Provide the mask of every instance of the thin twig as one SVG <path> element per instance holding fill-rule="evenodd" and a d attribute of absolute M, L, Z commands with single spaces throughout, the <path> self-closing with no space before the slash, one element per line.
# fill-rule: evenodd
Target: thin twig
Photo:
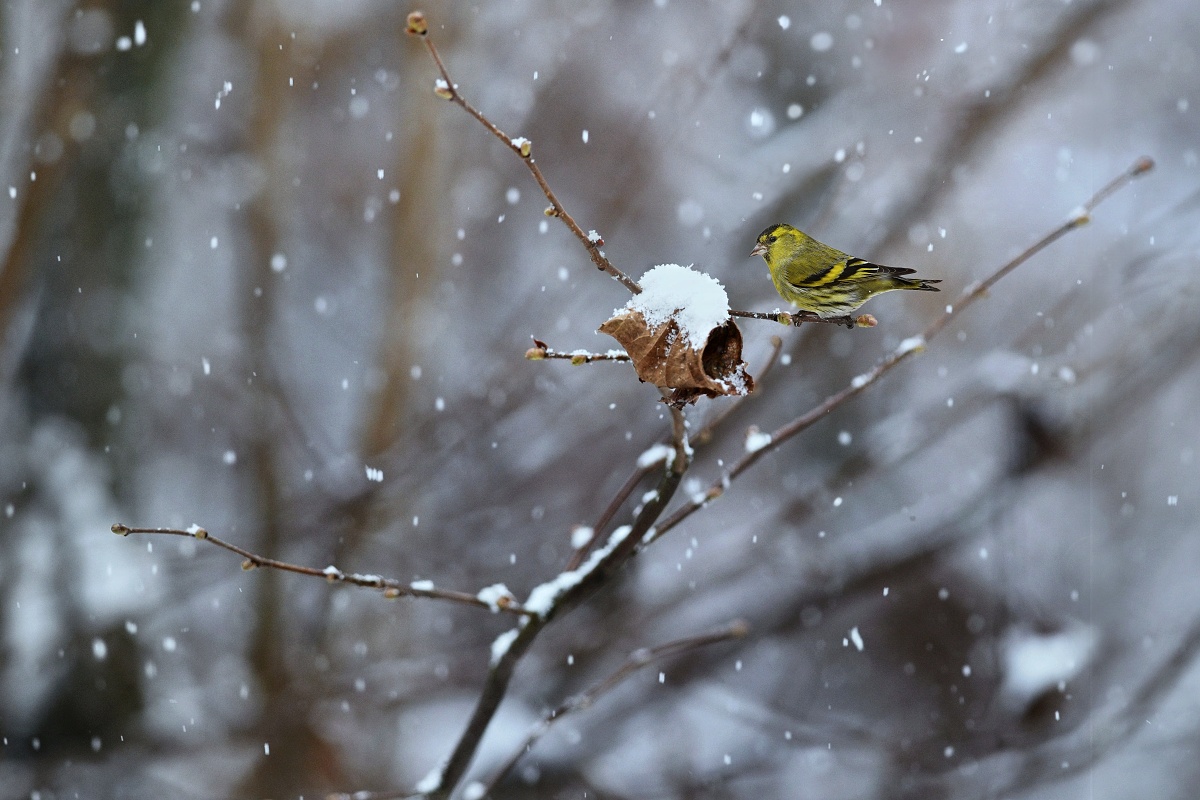
<path fill-rule="evenodd" d="M 651 541 L 661 536 L 712 500 L 721 496 L 729 485 L 774 447 L 800 433 L 844 403 L 863 392 L 908 357 L 919 351 L 948 324 L 954 316 L 983 297 L 989 288 L 1016 268 L 1070 232 L 1086 224 L 1095 207 L 1136 178 L 1152 169 L 1155 163 L 1148 157 L 1143 157 L 1097 192 L 1062 224 L 983 280 L 966 287 L 954 305 L 947 305 L 946 311 L 927 326 L 922 334 L 906 339 L 871 370 L 852 379 L 850 384 L 815 407 L 772 432 L 767 446 L 761 446 L 745 454 L 720 478 L 712 483 L 704 493 L 689 500 L 663 520 Z"/>
<path fill-rule="evenodd" d="M 758 312 L 730 310 L 730 316 L 752 319 L 772 321 L 787 325 L 798 327 L 804 323 L 831 324 L 852 328 L 857 327 L 875 327 L 878 323 L 875 317 L 870 314 L 864 314 L 853 317 L 848 316 L 822 317 L 813 312 L 801 310 L 790 312 Z"/>
<path fill-rule="evenodd" d="M 391 599 L 406 596 L 446 600 L 522 616 L 527 614 L 510 596 L 500 596 L 492 603 L 477 596 L 463 592 L 433 588 L 430 582 L 419 582 L 415 585 L 370 574 L 347 573 L 333 566 L 319 569 L 277 560 L 259 555 L 212 535 L 205 529 L 197 526 L 187 530 L 157 527 L 133 527 L 115 522 L 111 527 L 112 532 L 122 536 L 133 534 L 175 535 L 205 541 L 243 557 L 242 569 L 247 570 L 261 567 L 321 578 L 331 583 L 344 583 L 369 588 L 382 589 L 385 597 Z"/>
<path fill-rule="evenodd" d="M 534 346 L 528 349 L 525 354 L 526 359 L 531 360 L 556 359 L 570 360 L 573 365 L 579 365 L 596 362 L 628 362 L 632 360 L 627 352 L 616 350 L 610 350 L 604 353 L 594 353 L 583 350 L 568 351 L 560 351 L 552 349 L 544 342 L 534 338 Z"/>
<path fill-rule="evenodd" d="M 652 648 L 642 648 L 634 651 L 618 669 L 583 692 L 566 700 L 550 712 L 530 730 L 525 739 L 514 751 L 509 760 L 498 769 L 486 786 L 484 796 L 491 795 L 497 786 L 539 739 L 549 731 L 552 725 L 570 713 L 587 709 L 602 696 L 638 671 L 661 659 L 679 655 L 714 644 L 745 637 L 749 631 L 749 625 L 743 620 L 737 619 L 710 633 L 680 639 Z"/>
<path fill-rule="evenodd" d="M 465 100 L 450 76 L 429 34 L 427 21 L 421 12 L 413 12 L 408 15 L 406 31 L 423 41 L 441 76 L 441 80 L 434 92 L 461 107 L 518 156 L 527 167 L 550 204 L 546 215 L 559 218 L 582 244 L 597 268 L 607 273 L 623 285 L 633 294 L 639 294 L 642 290 L 639 284 L 610 262 L 601 249 L 603 241 L 598 235 L 585 233 L 574 219 L 566 210 L 548 184 L 532 156 L 532 142 L 524 137 L 512 139 L 482 113 Z"/>

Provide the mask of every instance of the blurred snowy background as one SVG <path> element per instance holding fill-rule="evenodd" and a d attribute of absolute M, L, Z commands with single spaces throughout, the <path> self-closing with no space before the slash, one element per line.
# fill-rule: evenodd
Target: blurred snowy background
<path fill-rule="evenodd" d="M 742 323 L 752 372 L 781 333 L 787 359 L 698 455 L 693 474 L 706 485 L 739 453 L 748 424 L 770 430 L 806 410 L 923 326 L 962 290 L 1034 241 L 1143 153 L 1160 167 L 1101 207 L 1093 220 L 1003 282 L 920 356 L 777 452 L 637 560 L 610 587 L 551 628 L 523 663 L 474 769 L 486 776 L 545 710 L 608 674 L 630 652 L 745 617 L 752 635 L 647 669 L 540 741 L 495 796 L 519 798 L 1190 798 L 1200 780 L 1199 562 L 1200 332 L 1195 275 L 1200 254 L 1200 5 L 1190 0 L 839 0 L 835 2 L 634 0 L 425 2 L 446 63 L 466 96 L 510 134 L 530 137 L 539 164 L 581 226 L 602 232 L 610 259 L 635 277 L 659 262 L 693 263 L 726 284 L 734 308 L 770 310 L 780 305 L 761 261 L 746 256 L 764 226 L 788 220 L 845 250 L 943 279 L 943 294 L 887 295 L 867 305 L 881 325 L 868 331 Z M 239 568 L 237 557 L 186 539 L 112 536 L 110 524 L 184 526 L 194 523 L 261 554 L 472 591 L 502 580 L 520 597 L 566 563 L 572 525 L 594 521 L 642 452 L 669 428 L 655 392 L 622 366 L 523 361 L 532 334 L 561 349 L 612 347 L 593 330 L 628 299 L 553 219 L 521 163 L 465 114 L 433 95 L 434 68 L 394 0 L 4 0 L 0 19 L 0 798 L 281 798 L 410 786 L 448 753 L 476 696 L 493 638 L 512 623 L 488 612 Z M 693 420 L 722 406 L 701 401 Z"/>

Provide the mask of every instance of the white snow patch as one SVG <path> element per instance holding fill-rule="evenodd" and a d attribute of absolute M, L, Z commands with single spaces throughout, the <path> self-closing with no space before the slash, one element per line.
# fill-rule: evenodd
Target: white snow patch
<path fill-rule="evenodd" d="M 1098 643 L 1098 635 L 1093 628 L 1080 625 L 1056 633 L 1042 634 L 1026 630 L 1011 632 L 1005 639 L 1003 650 L 1004 675 L 1002 692 L 1022 705 L 1048 690 L 1076 677 L 1090 662 Z"/>
<path fill-rule="evenodd" d="M 864 648 L 864 642 L 858 627 L 856 626 L 849 631 L 849 638 L 851 642 L 860 653 Z"/>
<path fill-rule="evenodd" d="M 772 436 L 769 432 L 752 431 L 747 434 L 744 445 L 746 452 L 752 453 L 762 449 L 770 445 L 772 441 Z"/>
<path fill-rule="evenodd" d="M 513 595 L 504 583 L 497 583 L 480 590 L 477 595 L 478 599 L 487 604 L 493 613 L 498 613 L 500 610 L 500 600 L 513 600 Z"/>
<path fill-rule="evenodd" d="M 571 545 L 574 549 L 578 549 L 588 544 L 591 540 L 594 534 L 594 530 L 591 526 L 578 525 L 573 528 L 571 532 Z"/>
<path fill-rule="evenodd" d="M 434 590 L 435 586 L 434 582 L 431 580 L 420 580 L 414 581 L 410 584 L 411 588 L 418 591 L 430 591 Z"/>
<path fill-rule="evenodd" d="M 418 793 L 429 793 L 435 791 L 441 787 L 443 772 L 443 764 L 430 771 L 430 772 L 416 784 L 415 788 Z"/>
<path fill-rule="evenodd" d="M 519 634 L 519 628 L 514 628 L 499 635 L 493 642 L 491 646 L 491 650 L 490 661 L 491 665 L 495 665 L 504 657 Z"/>
<path fill-rule="evenodd" d="M 710 332 L 729 318 L 728 297 L 723 286 L 711 276 L 693 269 L 675 264 L 663 264 L 653 268 L 638 279 L 643 291 L 631 299 L 624 308 L 640 312 L 651 328 L 657 327 L 674 318 L 682 335 L 687 337 L 694 350 L 701 350 L 707 341 Z M 620 314 L 623 309 L 617 309 L 613 315 Z"/>
<path fill-rule="evenodd" d="M 911 337 L 907 338 L 902 341 L 897 348 L 897 354 L 904 354 L 913 351 L 919 351 L 924 349 L 926 345 L 926 339 L 921 335 Z"/>
<path fill-rule="evenodd" d="M 673 461 L 675 453 L 674 448 L 662 443 L 656 443 L 638 456 L 637 463 L 638 468 L 645 469 L 655 466 L 661 463 L 665 463 L 669 466 Z"/>

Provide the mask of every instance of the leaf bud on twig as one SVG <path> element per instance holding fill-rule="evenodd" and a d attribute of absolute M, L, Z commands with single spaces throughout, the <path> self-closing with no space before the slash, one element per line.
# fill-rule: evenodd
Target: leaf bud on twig
<path fill-rule="evenodd" d="M 419 36 L 426 36 L 428 32 L 428 27 L 426 19 L 423 12 L 418 9 L 408 14 L 406 22 L 406 33 L 410 35 Z"/>
<path fill-rule="evenodd" d="M 511 144 L 516 148 L 522 158 L 529 158 L 531 154 L 532 142 L 528 139 L 524 137 L 518 137 L 511 140 Z"/>

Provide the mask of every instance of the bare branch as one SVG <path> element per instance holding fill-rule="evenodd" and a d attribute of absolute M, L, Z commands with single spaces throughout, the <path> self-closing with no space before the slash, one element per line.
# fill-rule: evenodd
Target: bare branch
<path fill-rule="evenodd" d="M 535 338 L 533 347 L 526 351 L 525 356 L 527 360 L 561 359 L 570 360 L 573 365 L 579 365 L 597 362 L 628 362 L 632 360 L 629 354 L 619 350 L 610 350 L 605 353 L 593 353 L 583 350 L 577 350 L 568 352 L 555 350 L 543 342 Z"/>
<path fill-rule="evenodd" d="M 438 589 L 429 581 L 407 583 L 370 574 L 346 573 L 333 565 L 319 569 L 268 558 L 254 553 L 210 534 L 206 529 L 196 526 L 189 529 L 131 527 L 120 523 L 114 523 L 111 527 L 112 532 L 122 536 L 133 534 L 175 535 L 205 541 L 243 557 L 242 568 L 248 570 L 261 567 L 321 578 L 331 583 L 343 583 L 369 588 L 383 589 L 384 598 L 393 599 L 405 596 L 445 600 L 488 609 L 494 612 L 501 611 L 520 616 L 527 614 L 510 595 L 497 591 L 493 599 L 484 599 L 479 596 L 458 591 Z"/>
<path fill-rule="evenodd" d="M 642 291 L 640 285 L 610 262 L 602 251 L 603 239 L 593 233 L 585 233 L 564 207 L 550 187 L 532 156 L 532 142 L 525 137 L 511 138 L 465 99 L 450 76 L 429 34 L 427 21 L 421 12 L 413 12 L 409 15 L 406 31 L 422 40 L 442 77 L 435 87 L 435 93 L 461 107 L 518 156 L 527 167 L 550 204 L 546 211 L 547 216 L 560 218 L 583 246 L 597 268 L 609 274 L 635 295 Z"/>
<path fill-rule="evenodd" d="M 856 317 L 840 316 L 824 318 L 813 312 L 801 310 L 790 312 L 755 312 L 731 310 L 730 316 L 752 319 L 773 321 L 786 325 L 798 327 L 804 323 L 831 324 L 852 328 L 857 327 L 875 327 L 878 323 L 875 317 L 870 314 L 863 314 Z"/>

